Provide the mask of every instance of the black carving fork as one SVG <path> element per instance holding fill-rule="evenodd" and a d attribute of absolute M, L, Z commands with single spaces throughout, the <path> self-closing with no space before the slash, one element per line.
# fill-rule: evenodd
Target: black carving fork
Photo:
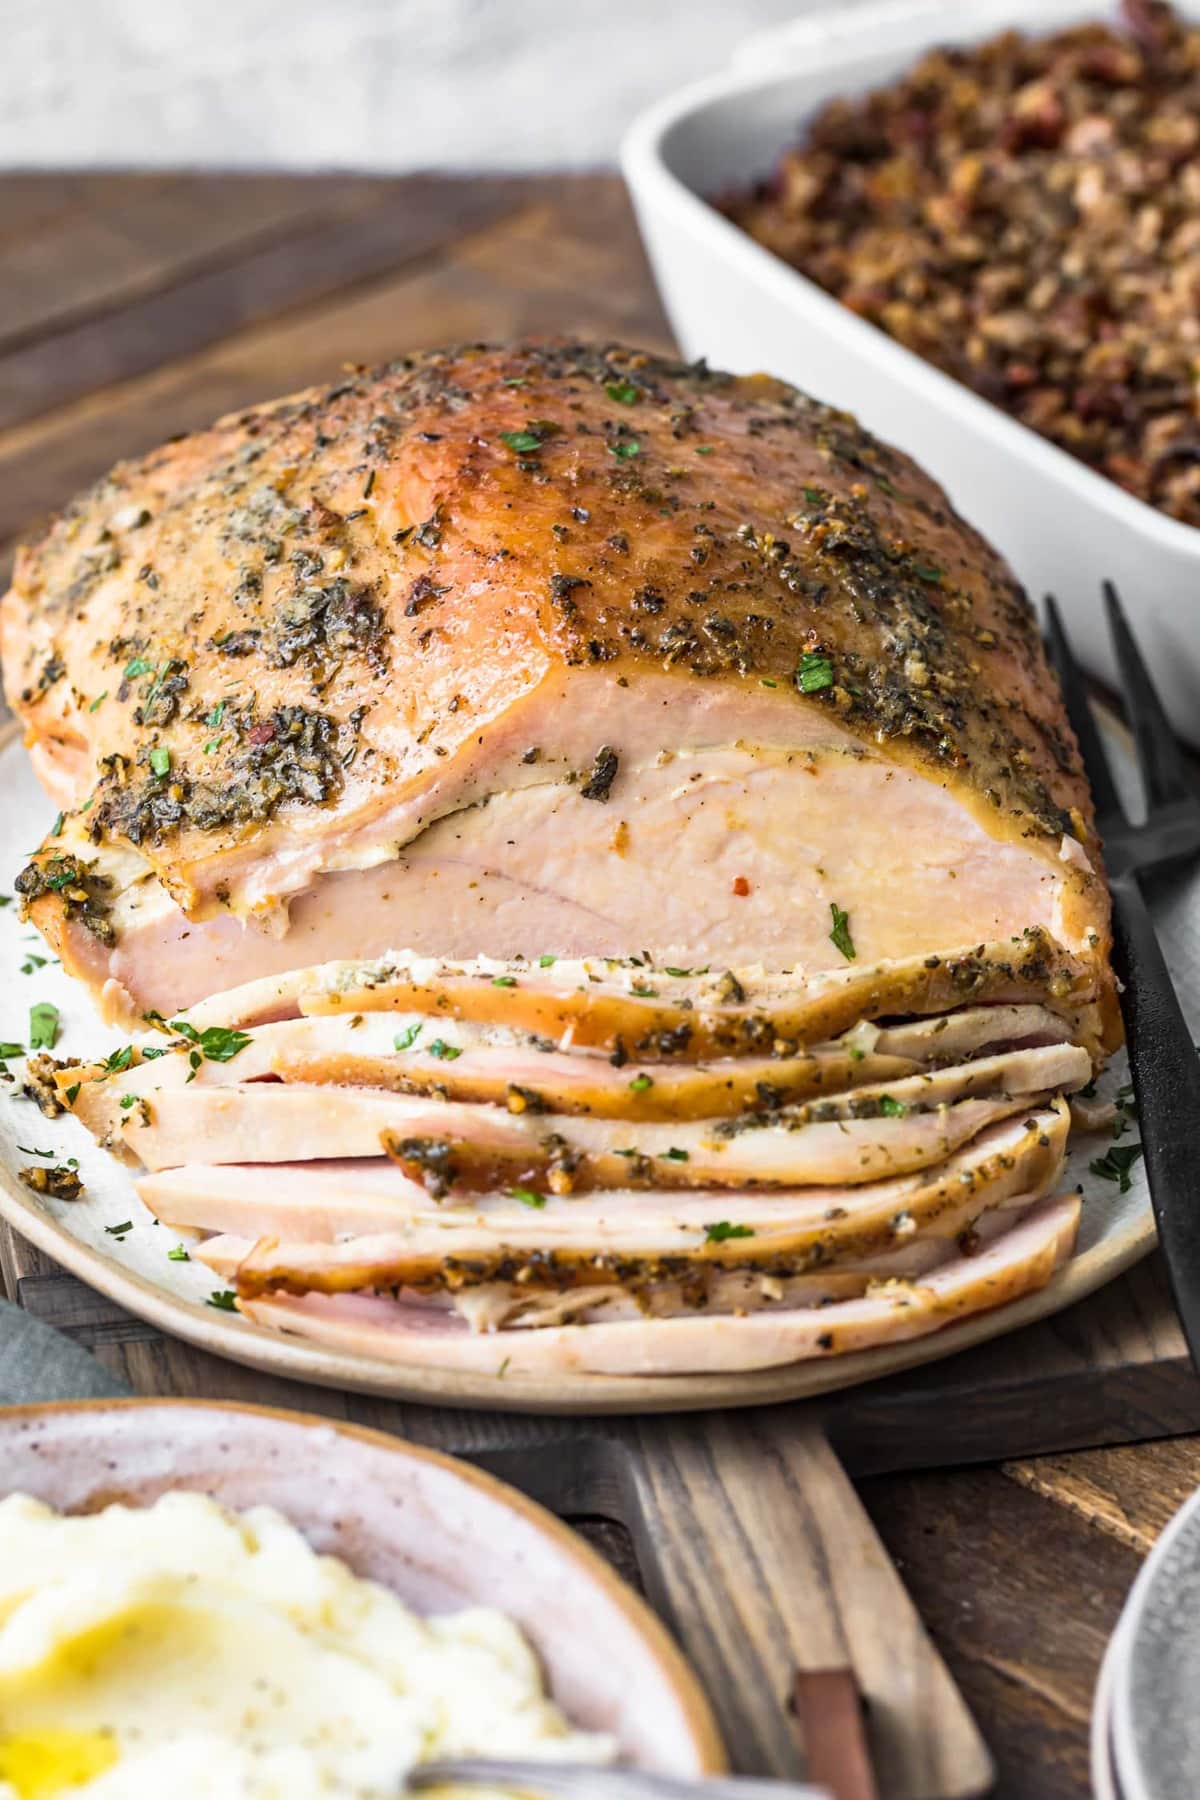
<path fill-rule="evenodd" d="M 1085 679 L 1075 660 L 1055 600 L 1047 598 L 1047 641 L 1091 785 L 1112 890 L 1114 921 L 1114 964 L 1123 988 L 1121 999 L 1144 1159 L 1160 1243 L 1193 1365 L 1200 1371 L 1200 1059 L 1174 989 L 1141 888 L 1141 877 L 1200 856 L 1200 783 L 1180 750 L 1112 584 L 1105 583 L 1104 596 L 1146 802 L 1146 821 L 1132 824 L 1120 801 L 1088 700 Z"/>

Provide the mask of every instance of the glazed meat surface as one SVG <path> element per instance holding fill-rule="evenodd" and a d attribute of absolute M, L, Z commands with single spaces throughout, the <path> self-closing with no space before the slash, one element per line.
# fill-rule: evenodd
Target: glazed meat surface
<path fill-rule="evenodd" d="M 394 947 L 449 957 L 646 954 L 664 965 L 758 965 L 810 975 L 1008 939 L 1035 928 L 1105 972 L 1109 922 L 1086 786 L 1029 607 L 1004 566 L 914 465 L 837 413 L 766 377 L 733 378 L 622 349 L 552 344 L 425 354 L 230 418 L 113 471 L 22 554 L 0 617 L 6 685 L 42 779 L 64 815 L 19 882 L 32 917 L 113 1016 L 168 1012 L 236 984 L 335 957 L 377 956 Z"/>

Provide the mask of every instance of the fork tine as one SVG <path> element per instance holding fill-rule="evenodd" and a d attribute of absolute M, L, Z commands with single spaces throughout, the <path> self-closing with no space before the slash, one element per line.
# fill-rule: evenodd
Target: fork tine
<path fill-rule="evenodd" d="M 1103 592 L 1127 710 L 1134 736 L 1146 799 L 1150 807 L 1194 796 L 1194 790 L 1171 726 L 1132 633 L 1113 583 L 1105 580 Z"/>
<path fill-rule="evenodd" d="M 1049 655 L 1058 675 L 1069 720 L 1078 741 L 1102 833 L 1105 820 L 1124 820 L 1123 810 L 1088 700 L 1085 678 L 1074 656 L 1054 597 L 1047 594 L 1045 602 Z"/>

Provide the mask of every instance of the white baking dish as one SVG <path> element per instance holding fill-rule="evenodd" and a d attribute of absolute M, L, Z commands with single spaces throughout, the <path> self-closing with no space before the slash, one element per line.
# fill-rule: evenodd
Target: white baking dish
<path fill-rule="evenodd" d="M 1156 512 L 928 364 L 846 309 L 722 217 L 705 197 L 767 174 L 806 118 L 836 94 L 857 94 L 897 76 L 924 50 L 938 43 L 970 43 L 1010 25 L 1037 31 L 1113 14 L 1104 0 L 985 0 L 949 5 L 942 0 L 885 0 L 881 3 L 835 7 L 745 44 L 733 69 L 665 99 L 635 122 L 623 146 L 623 166 L 662 297 L 684 353 L 739 372 L 766 369 L 858 415 L 872 430 L 908 451 L 940 479 L 961 511 L 1001 548 L 1032 595 L 1057 594 L 1081 657 L 1097 673 L 1120 686 L 1102 622 L 1099 585 L 1104 576 L 1116 581 L 1179 730 L 1200 743 L 1200 530 Z M 1200 19 L 1200 0 L 1181 0 L 1184 15 Z"/>

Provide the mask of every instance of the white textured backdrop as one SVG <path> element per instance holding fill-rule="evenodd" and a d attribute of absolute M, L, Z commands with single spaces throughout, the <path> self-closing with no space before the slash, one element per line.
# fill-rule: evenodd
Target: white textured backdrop
<path fill-rule="evenodd" d="M 414 168 L 584 166 L 611 162 L 624 125 L 646 101 L 722 64 L 737 41 L 753 29 L 838 0 L 0 0 L 0 165 L 11 167 L 88 166 L 344 167 L 388 171 Z"/>

